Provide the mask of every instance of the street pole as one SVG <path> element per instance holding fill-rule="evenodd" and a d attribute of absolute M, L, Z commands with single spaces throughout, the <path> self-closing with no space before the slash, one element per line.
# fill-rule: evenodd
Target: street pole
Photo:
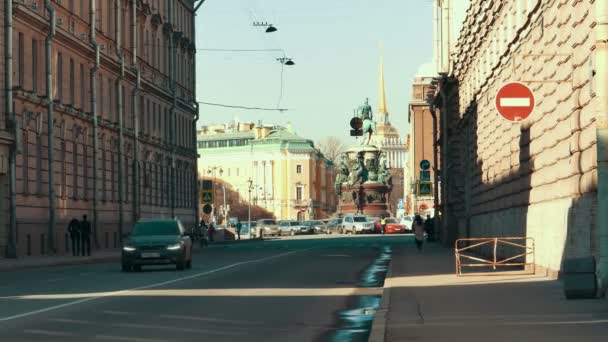
<path fill-rule="evenodd" d="M 251 178 L 249 178 L 248 183 L 248 190 L 249 194 L 248 205 L 248 219 L 249 229 L 251 233 L 251 201 L 252 183 L 253 182 Z"/>
<path fill-rule="evenodd" d="M 222 187 L 223 193 L 223 204 L 224 218 L 226 226 L 228 225 L 227 218 L 228 220 L 227 214 L 228 216 L 228 209 L 226 205 L 226 197 L 225 186 L 223 183 Z"/>

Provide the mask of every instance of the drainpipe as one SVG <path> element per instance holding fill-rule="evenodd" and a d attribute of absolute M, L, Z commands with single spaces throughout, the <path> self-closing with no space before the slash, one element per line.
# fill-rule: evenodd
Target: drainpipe
<path fill-rule="evenodd" d="M 48 238 L 48 249 L 52 254 L 56 254 L 55 241 L 56 220 L 55 215 L 56 209 L 54 171 L 54 114 L 53 103 L 52 72 L 52 65 L 51 61 L 52 55 L 52 41 L 55 35 L 56 30 L 55 21 L 55 11 L 51 4 L 50 0 L 45 0 L 45 7 L 50 15 L 50 21 L 49 25 L 50 30 L 45 40 L 46 58 L 46 79 L 48 122 L 48 158 L 49 202 L 49 215 Z"/>
<path fill-rule="evenodd" d="M 9 116 L 14 136 L 13 144 L 10 149 L 9 158 L 9 203 L 10 219 L 6 257 L 11 258 L 16 258 L 17 254 L 16 231 L 17 231 L 16 218 L 16 156 L 18 149 L 17 143 L 19 133 L 18 124 L 13 106 L 13 77 L 12 79 L 13 70 L 13 0 L 5 0 L 5 23 L 6 21 L 5 36 L 6 46 L 5 53 L 5 67 L 6 81 L 5 86 L 6 94 L 6 112 Z"/>
<path fill-rule="evenodd" d="M 100 48 L 95 39 L 96 35 L 96 0 L 90 0 L 90 13 L 89 18 L 90 22 L 89 31 L 89 43 L 94 50 L 95 56 L 95 61 L 93 66 L 90 70 L 90 98 L 91 112 L 93 123 L 93 170 L 98 170 L 97 161 L 98 163 L 98 120 L 96 100 L 96 77 L 100 63 Z M 98 223 L 98 180 L 95 174 L 93 184 L 93 206 L 92 223 L 94 244 L 97 249 L 99 247 L 97 231 Z"/>
<path fill-rule="evenodd" d="M 176 185 L 175 156 L 175 141 L 176 136 L 175 129 L 176 111 L 177 103 L 175 77 L 175 58 L 176 50 L 173 32 L 171 32 L 170 35 L 169 47 L 170 51 L 169 66 L 169 76 L 170 90 L 172 94 L 172 104 L 170 110 L 170 130 L 171 134 L 170 138 L 171 160 L 170 173 L 171 185 L 170 194 L 171 216 L 173 218 L 175 217 Z M 173 28 L 173 0 L 168 0 L 168 20 Z"/>
<path fill-rule="evenodd" d="M 136 75 L 136 86 L 133 93 L 133 103 L 134 133 L 135 137 L 134 142 L 134 165 L 133 169 L 134 177 L 133 209 L 135 220 L 139 219 L 139 183 L 139 112 L 138 114 L 139 109 L 138 104 L 141 85 L 141 74 L 139 66 L 137 62 L 137 0 L 130 0 L 131 8 L 131 23 L 132 59 L 131 63 Z"/>
<path fill-rule="evenodd" d="M 430 111 L 433 121 L 433 163 L 434 171 L 433 169 L 434 180 L 434 216 L 436 217 L 438 212 L 439 204 L 439 177 L 438 170 L 439 166 L 438 161 L 438 139 L 437 116 L 436 109 L 431 105 Z M 435 233 L 439 232 L 439 220 L 435 219 L 433 220 L 434 226 L 434 231 Z M 443 163 L 440 168 L 443 169 Z"/>
<path fill-rule="evenodd" d="M 441 149 L 440 151 L 441 155 L 440 159 L 441 171 L 441 211 L 442 215 L 441 220 L 442 227 L 441 228 L 441 238 L 443 243 L 449 243 L 448 218 L 448 171 L 448 127 L 447 98 L 448 94 L 446 93 L 447 81 L 447 77 L 445 73 L 443 73 L 440 82 L 440 94 L 442 103 L 441 104 L 439 125 L 441 134 Z"/>
<path fill-rule="evenodd" d="M 596 20 L 595 33 L 596 40 L 595 44 L 596 82 L 596 92 L 598 100 L 596 128 L 597 140 L 598 185 L 597 198 L 597 222 L 598 246 L 599 256 L 597 268 L 599 285 L 598 287 L 600 296 L 605 296 L 608 288 L 608 175 L 608 58 L 608 3 L 605 1 L 595 1 Z"/>
<path fill-rule="evenodd" d="M 115 53 L 120 63 L 120 68 L 119 75 L 116 80 L 117 111 L 119 130 L 119 158 L 118 162 L 119 174 L 119 181 L 118 185 L 119 197 L 119 238 L 122 246 L 124 219 L 124 166 L 124 136 L 123 111 L 122 82 L 124 78 L 125 68 L 125 64 L 124 55 L 122 54 L 121 39 L 121 0 L 115 0 Z"/>

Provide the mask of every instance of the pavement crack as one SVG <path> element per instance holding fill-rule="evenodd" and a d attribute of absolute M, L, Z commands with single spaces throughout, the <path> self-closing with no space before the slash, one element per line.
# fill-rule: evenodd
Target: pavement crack
<path fill-rule="evenodd" d="M 422 311 L 422 307 L 420 303 L 417 300 L 416 303 L 417 307 L 417 311 L 419 318 L 419 323 L 421 324 L 425 324 L 425 321 L 424 316 Z"/>

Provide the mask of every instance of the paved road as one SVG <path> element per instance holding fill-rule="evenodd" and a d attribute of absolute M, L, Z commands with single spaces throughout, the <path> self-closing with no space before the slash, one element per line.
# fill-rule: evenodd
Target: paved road
<path fill-rule="evenodd" d="M 378 284 L 365 284 L 362 280 L 375 272 L 377 263 L 392 245 L 409 242 L 410 236 L 373 236 L 329 238 L 324 236 L 313 238 L 302 237 L 263 242 L 246 243 L 208 248 L 195 254 L 193 270 L 177 271 L 172 268 L 150 268 L 141 273 L 121 273 L 118 264 L 102 264 L 3 272 L 0 281 L 0 330 L 3 341 L 134 341 L 138 342 L 181 341 L 366 341 L 368 325 L 359 323 L 370 315 L 362 307 L 375 306 L 381 293 Z"/>

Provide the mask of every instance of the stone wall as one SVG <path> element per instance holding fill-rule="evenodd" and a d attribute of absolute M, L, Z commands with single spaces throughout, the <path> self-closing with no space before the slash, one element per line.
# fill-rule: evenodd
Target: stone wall
<path fill-rule="evenodd" d="M 596 250 L 593 244 L 597 182 L 594 85 L 591 74 L 594 18 L 593 1 L 539 0 L 472 1 L 459 43 L 454 64 L 450 114 L 449 165 L 450 186 L 448 190 L 450 226 L 460 237 L 528 236 L 536 239 L 536 264 L 559 271 L 563 255 L 588 255 Z M 530 118 L 520 123 L 511 123 L 500 117 L 495 108 L 495 95 L 500 87 L 510 81 L 517 81 L 528 85 L 535 94 L 536 108 Z"/>

